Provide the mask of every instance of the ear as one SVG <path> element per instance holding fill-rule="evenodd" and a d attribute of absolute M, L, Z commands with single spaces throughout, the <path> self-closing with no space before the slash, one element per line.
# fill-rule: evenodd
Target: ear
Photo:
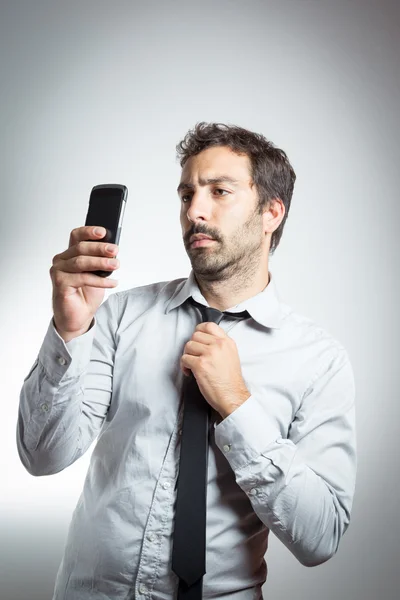
<path fill-rule="evenodd" d="M 263 214 L 263 226 L 265 234 L 272 233 L 278 228 L 285 214 L 285 207 L 282 200 L 279 198 L 273 198 L 268 204 L 265 208 Z"/>

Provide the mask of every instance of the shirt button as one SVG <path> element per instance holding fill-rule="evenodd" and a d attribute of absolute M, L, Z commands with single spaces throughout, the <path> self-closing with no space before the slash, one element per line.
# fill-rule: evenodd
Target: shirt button
<path fill-rule="evenodd" d="M 229 452 L 231 447 L 230 443 L 228 446 L 227 444 L 223 446 L 223 450 L 226 452 Z"/>
<path fill-rule="evenodd" d="M 49 409 L 49 407 L 47 403 L 43 403 L 42 405 L 41 403 L 41 407 L 42 411 L 47 412 Z"/>
<path fill-rule="evenodd" d="M 139 587 L 139 592 L 143 594 L 145 594 L 147 592 L 147 588 L 145 584 L 141 583 Z"/>
<path fill-rule="evenodd" d="M 58 356 L 58 361 L 60 365 L 65 365 L 67 361 L 66 360 L 64 357 L 60 356 L 59 358 Z"/>
<path fill-rule="evenodd" d="M 152 533 L 151 532 L 148 536 L 148 539 L 152 542 L 156 541 L 157 537 L 156 534 Z"/>
<path fill-rule="evenodd" d="M 166 481 L 164 483 L 163 481 L 162 487 L 165 489 L 169 489 L 171 485 L 170 482 Z"/>
<path fill-rule="evenodd" d="M 256 495 L 257 493 L 257 489 L 255 488 L 253 488 L 249 490 L 249 494 L 252 495 Z"/>

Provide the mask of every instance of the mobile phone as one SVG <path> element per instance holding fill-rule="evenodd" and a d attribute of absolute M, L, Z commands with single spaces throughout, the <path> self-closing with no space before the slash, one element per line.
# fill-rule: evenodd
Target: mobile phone
<path fill-rule="evenodd" d="M 118 245 L 120 239 L 123 217 L 127 200 L 128 191 L 126 186 L 119 184 L 101 184 L 93 187 L 90 196 L 85 226 L 103 226 L 106 230 L 106 235 L 100 239 L 92 239 L 86 241 L 101 242 L 107 242 Z M 89 272 L 102 277 L 107 277 L 114 271 L 108 271 L 98 270 Z"/>

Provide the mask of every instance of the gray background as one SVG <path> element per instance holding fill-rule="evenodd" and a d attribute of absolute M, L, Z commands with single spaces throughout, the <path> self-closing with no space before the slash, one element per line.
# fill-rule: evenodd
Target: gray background
<path fill-rule="evenodd" d="M 130 188 L 120 246 L 119 286 L 111 293 L 141 284 L 187 276 L 191 267 L 181 239 L 177 193 L 180 170 L 174 146 L 197 121 L 222 121 L 259 131 L 287 152 L 298 176 L 292 206 L 281 243 L 270 264 L 282 299 L 324 327 L 348 349 L 356 378 L 359 467 L 351 524 L 332 560 L 315 568 L 304 568 L 272 534 L 267 559 L 269 574 L 264 589 L 265 599 L 398 599 L 400 554 L 398 509 L 399 347 L 398 223 L 400 14 L 397 1 L 222 1 L 108 2 L 80 1 L 59 2 L 3 0 L 0 13 L 1 233 L 1 393 L 0 595 L 3 600 L 50 600 L 68 525 L 83 483 L 92 449 L 63 473 L 35 479 L 23 469 L 16 452 L 15 431 L 20 388 L 37 355 L 52 314 L 50 268 L 53 255 L 66 249 L 71 229 L 84 224 L 90 188 L 98 183 L 121 182 Z"/>

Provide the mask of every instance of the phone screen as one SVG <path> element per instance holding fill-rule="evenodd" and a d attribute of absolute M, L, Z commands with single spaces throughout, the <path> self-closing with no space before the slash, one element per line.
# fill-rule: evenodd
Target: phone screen
<path fill-rule="evenodd" d="M 106 235 L 102 238 L 95 240 L 92 239 L 88 241 L 106 242 L 115 244 L 119 244 L 123 218 L 127 197 L 127 188 L 121 184 L 96 185 L 91 191 L 88 210 L 85 223 L 86 226 L 100 226 L 106 228 Z M 94 271 L 93 273 L 100 276 L 105 277 L 110 275 L 110 271 Z"/>
<path fill-rule="evenodd" d="M 90 197 L 88 210 L 85 225 L 103 226 L 107 231 L 106 236 L 98 241 L 108 242 L 118 244 L 120 236 L 127 195 L 127 187 L 117 184 L 110 184 L 108 185 L 101 185 L 93 187 Z"/>

